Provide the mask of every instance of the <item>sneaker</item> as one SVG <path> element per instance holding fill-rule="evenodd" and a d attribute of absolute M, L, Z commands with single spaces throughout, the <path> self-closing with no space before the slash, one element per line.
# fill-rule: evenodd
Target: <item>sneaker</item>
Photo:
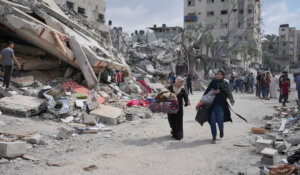
<path fill-rule="evenodd" d="M 223 138 L 224 136 L 224 131 L 220 132 L 220 138 Z"/>
<path fill-rule="evenodd" d="M 213 138 L 212 142 L 210 143 L 215 144 L 216 144 L 216 138 Z"/>

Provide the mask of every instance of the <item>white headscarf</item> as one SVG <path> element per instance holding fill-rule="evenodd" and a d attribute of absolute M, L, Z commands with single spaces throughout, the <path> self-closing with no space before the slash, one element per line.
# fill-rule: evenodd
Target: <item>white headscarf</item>
<path fill-rule="evenodd" d="M 178 77 L 176 80 L 174 86 L 173 84 L 173 89 L 175 93 L 176 96 L 180 93 L 183 87 L 184 86 L 178 87 L 178 86 L 180 82 L 184 82 L 184 79 L 182 77 Z"/>

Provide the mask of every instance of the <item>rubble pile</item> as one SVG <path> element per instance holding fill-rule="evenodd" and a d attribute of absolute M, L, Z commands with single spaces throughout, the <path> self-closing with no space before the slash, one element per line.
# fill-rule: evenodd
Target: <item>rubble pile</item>
<path fill-rule="evenodd" d="M 166 83 L 166 81 L 170 75 L 170 73 L 175 73 L 176 65 L 181 55 L 181 50 L 180 35 L 173 38 L 167 39 L 156 39 L 155 34 L 149 32 L 145 34 L 143 33 L 136 35 L 128 37 L 113 37 L 116 35 L 112 34 L 112 41 L 115 47 L 119 49 L 120 54 L 124 55 L 127 64 L 130 65 L 132 72 L 132 76 L 139 80 L 148 81 L 146 82 L 152 89 L 162 89 L 161 83 Z M 117 32 L 115 28 L 112 32 L 113 33 Z"/>
<path fill-rule="evenodd" d="M 264 117 L 265 125 L 260 128 L 252 128 L 252 133 L 257 134 L 264 135 L 262 136 L 256 136 L 255 146 L 256 148 L 256 153 L 260 154 L 262 155 L 261 160 L 258 166 L 261 168 L 260 173 L 261 175 L 276 174 L 293 174 L 291 173 L 300 174 L 300 158 L 299 154 L 300 150 L 300 139 L 299 135 L 300 131 L 300 111 L 299 113 L 300 105 L 292 108 L 280 107 L 274 107 L 278 112 L 271 116 L 267 115 Z"/>

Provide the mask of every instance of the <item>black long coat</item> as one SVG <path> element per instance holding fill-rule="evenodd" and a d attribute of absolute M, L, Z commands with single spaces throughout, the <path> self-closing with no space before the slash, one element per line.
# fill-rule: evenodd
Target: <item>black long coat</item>
<path fill-rule="evenodd" d="M 206 95 L 209 91 L 214 90 L 220 89 L 220 93 L 218 95 L 217 93 L 213 103 L 209 108 L 209 116 L 208 118 L 210 122 L 211 114 L 215 106 L 219 105 L 223 108 L 224 114 L 224 122 L 232 122 L 231 113 L 229 107 L 229 103 L 228 105 L 227 98 L 228 98 L 232 101 L 234 101 L 232 95 L 232 94 L 229 88 L 229 84 L 223 80 L 218 80 L 216 79 L 212 80 L 205 92 L 204 95 Z"/>
<path fill-rule="evenodd" d="M 179 109 L 177 113 L 178 114 L 168 114 L 168 119 L 170 126 L 172 130 L 172 137 L 178 140 L 181 140 L 183 137 L 183 101 L 185 102 L 185 106 L 187 106 L 189 101 L 187 92 L 186 91 L 183 87 L 182 89 L 177 96 L 178 101 L 179 105 Z M 173 93 L 174 93 L 173 86 L 170 86 L 168 89 Z"/>

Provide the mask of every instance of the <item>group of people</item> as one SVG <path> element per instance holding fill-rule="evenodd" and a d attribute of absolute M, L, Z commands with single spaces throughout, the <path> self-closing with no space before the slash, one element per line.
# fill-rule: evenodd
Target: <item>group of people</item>
<path fill-rule="evenodd" d="M 217 129 L 216 124 L 218 124 L 220 134 L 220 138 L 224 138 L 224 122 L 232 121 L 231 116 L 229 105 L 227 101 L 228 98 L 232 106 L 234 102 L 233 96 L 228 83 L 224 80 L 225 76 L 225 71 L 219 70 L 216 78 L 211 81 L 209 85 L 204 94 L 205 95 L 212 90 L 215 94 L 215 98 L 211 106 L 209 107 L 208 112 L 209 117 L 207 122 L 211 125 L 212 140 L 212 144 L 216 144 L 217 138 Z M 179 111 L 175 114 L 168 114 L 168 119 L 171 129 L 171 134 L 173 139 L 180 140 L 183 138 L 183 105 L 187 106 L 191 104 L 188 97 L 188 93 L 184 87 L 184 78 L 180 77 L 175 79 L 175 83 L 171 85 L 168 89 L 177 96 L 179 107 Z"/>
<path fill-rule="evenodd" d="M 243 77 L 236 77 L 236 78 L 232 75 L 230 76 L 229 81 L 230 90 L 233 92 L 235 90 L 237 94 L 239 90 L 242 93 L 248 93 L 252 94 L 254 91 L 255 79 L 253 73 L 249 73 L 249 74 Z"/>

